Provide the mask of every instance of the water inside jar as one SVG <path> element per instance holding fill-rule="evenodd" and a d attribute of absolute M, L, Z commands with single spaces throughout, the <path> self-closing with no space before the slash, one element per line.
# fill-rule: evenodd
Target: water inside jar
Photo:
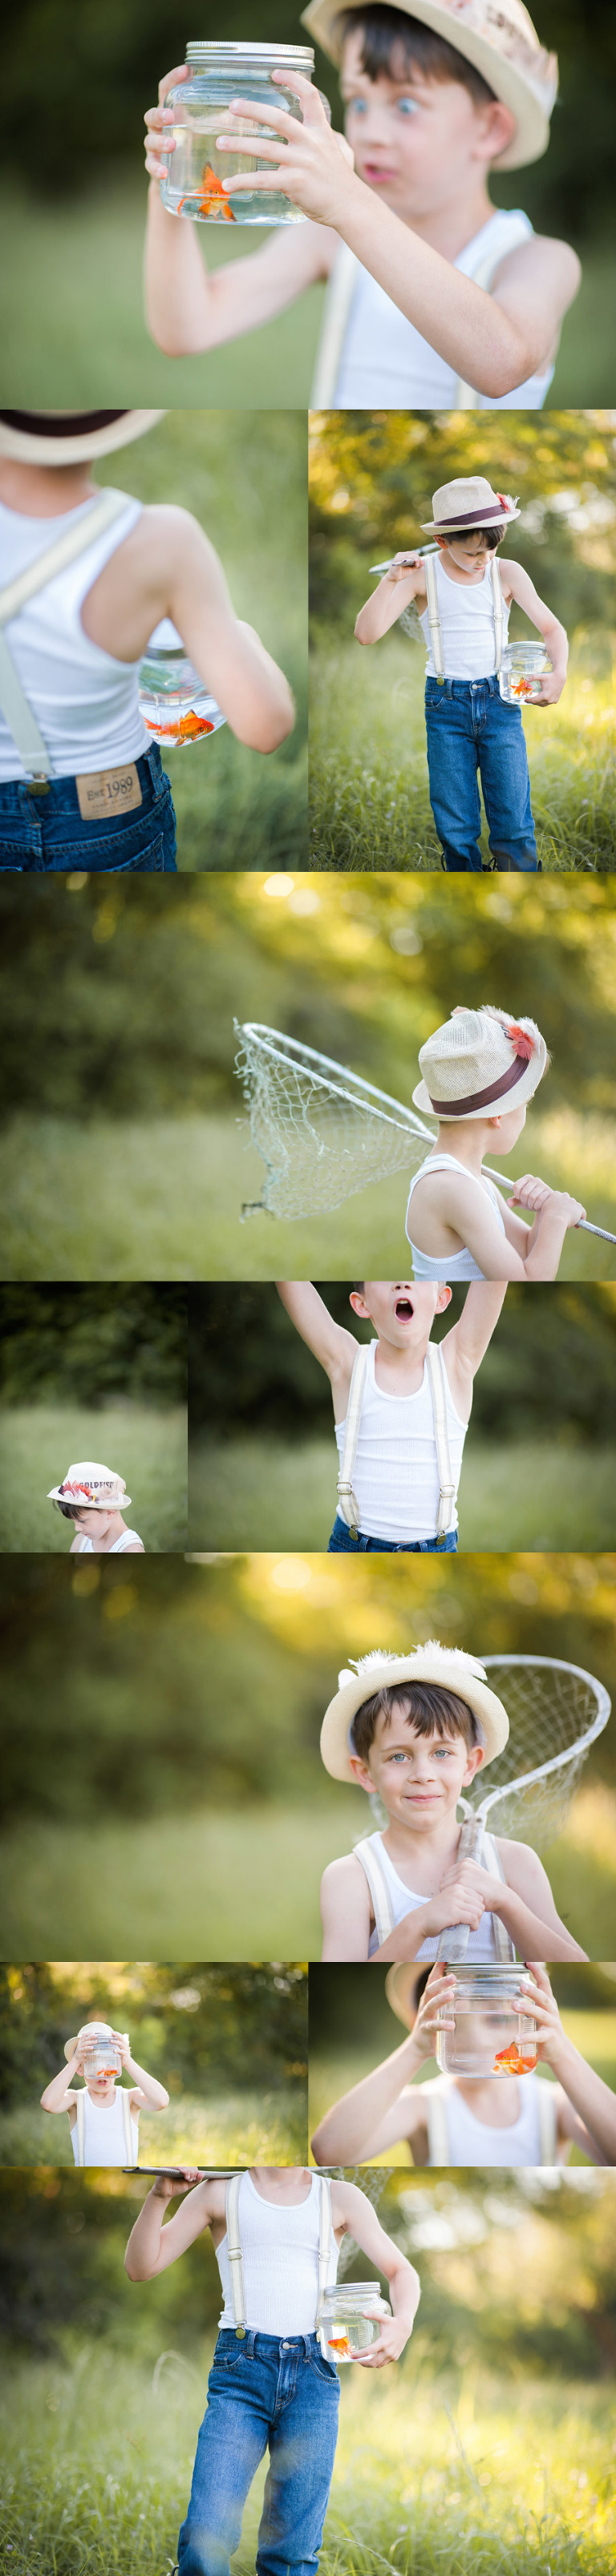
<path fill-rule="evenodd" d="M 247 147 L 250 138 L 275 139 L 275 130 L 267 121 L 267 104 L 278 106 L 302 121 L 298 96 L 281 85 L 271 85 L 268 67 L 257 68 L 240 60 L 224 69 L 200 65 L 195 79 L 170 97 L 170 105 L 178 111 L 172 130 L 175 149 L 170 158 L 168 174 L 161 184 L 162 201 L 169 211 L 193 220 L 226 226 L 302 223 L 306 218 L 282 191 L 239 191 L 234 198 L 223 189 L 221 180 L 271 170 L 272 165 Z M 216 138 L 222 132 L 234 132 L 236 122 L 230 114 L 229 100 L 238 96 L 254 103 L 254 125 L 237 124 L 238 150 L 220 152 Z M 311 61 L 301 61 L 298 66 L 304 78 L 310 75 Z M 277 68 L 276 51 L 272 48 L 271 68 Z M 190 93 L 195 90 L 193 105 Z"/>

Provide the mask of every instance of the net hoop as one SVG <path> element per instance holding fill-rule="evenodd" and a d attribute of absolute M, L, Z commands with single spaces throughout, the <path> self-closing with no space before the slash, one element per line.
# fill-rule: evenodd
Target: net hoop
<path fill-rule="evenodd" d="M 286 1067 L 307 1068 L 314 1086 L 331 1094 L 331 1075 L 336 1077 L 335 1088 L 338 1095 L 348 1100 L 352 1105 L 371 1106 L 374 1100 L 385 1104 L 384 1109 L 374 1109 L 372 1114 L 384 1118 L 385 1122 L 420 1136 L 433 1145 L 437 1131 L 428 1125 L 418 1115 L 365 1079 L 350 1072 L 337 1061 L 301 1042 L 259 1023 L 238 1023 L 234 1020 L 234 1030 L 240 1039 L 256 1043 L 261 1053 Z M 238 1061 L 238 1069 L 242 1074 L 244 1069 Z M 319 1067 L 324 1068 L 322 1072 L 312 1070 Z"/>
<path fill-rule="evenodd" d="M 561 1771 L 575 1759 L 578 1763 L 605 1727 L 611 1712 L 611 1698 L 604 1685 L 587 1670 L 562 1659 L 543 1656 L 512 1655 L 486 1657 L 483 1664 L 486 1672 L 499 1672 L 504 1662 L 509 1666 L 572 1675 L 591 1690 L 597 1701 L 596 1713 L 590 1725 L 567 1747 L 543 1763 L 494 1788 L 476 1805 L 461 1796 L 458 1803 L 469 1817 L 485 1817 L 495 1803 Z"/>

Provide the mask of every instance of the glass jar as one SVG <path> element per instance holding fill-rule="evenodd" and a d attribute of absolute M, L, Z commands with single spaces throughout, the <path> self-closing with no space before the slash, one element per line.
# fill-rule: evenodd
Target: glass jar
<path fill-rule="evenodd" d="M 523 1993 L 524 1967 L 506 1966 L 480 1967 L 456 1970 L 452 2002 L 447 2007 L 448 2017 L 453 2017 L 454 2029 L 440 2030 L 436 2036 L 436 2058 L 441 2071 L 468 2078 L 520 2076 L 533 2070 L 537 2062 L 538 2035 L 532 2008 L 532 1998 Z"/>
<path fill-rule="evenodd" d="M 499 676 L 500 694 L 507 703 L 526 704 L 539 697 L 542 678 L 552 667 L 543 642 L 526 641 L 508 644 L 503 653 Z"/>
<path fill-rule="evenodd" d="M 323 2299 L 319 2322 L 319 2337 L 323 2357 L 339 2366 L 352 2360 L 355 2355 L 370 2348 L 379 2338 L 380 2320 L 393 2314 L 390 2305 L 382 2296 L 378 2284 L 373 2280 L 340 2285 L 327 2290 Z"/>
<path fill-rule="evenodd" d="M 164 748 L 169 750 L 184 747 L 210 738 L 226 721 L 214 698 L 210 695 L 187 655 L 181 639 L 171 620 L 166 618 L 159 624 L 151 638 L 140 666 L 139 683 L 139 707 L 148 732 Z"/>
<path fill-rule="evenodd" d="M 271 83 L 274 68 L 311 80 L 314 67 L 314 51 L 308 46 L 206 41 L 189 43 L 185 54 L 190 76 L 168 93 L 165 105 L 175 111 L 172 133 L 175 144 L 166 178 L 161 183 L 161 200 L 169 212 L 203 222 L 273 225 L 299 223 L 306 219 L 282 192 L 242 191 L 234 198 L 223 193 L 221 179 L 273 167 L 246 146 L 250 134 L 272 137 L 276 132 L 267 122 L 268 106 L 282 108 L 302 121 L 299 100 L 292 88 Z M 239 97 L 254 104 L 254 125 L 238 127 L 238 152 L 218 152 L 216 135 L 233 129 L 229 102 Z"/>
<path fill-rule="evenodd" d="M 83 2072 L 86 2083 L 95 2082 L 103 2075 L 109 2074 L 120 2075 L 122 2070 L 122 2059 L 119 2047 L 109 2040 L 102 2038 L 91 2044 L 83 2059 Z"/>

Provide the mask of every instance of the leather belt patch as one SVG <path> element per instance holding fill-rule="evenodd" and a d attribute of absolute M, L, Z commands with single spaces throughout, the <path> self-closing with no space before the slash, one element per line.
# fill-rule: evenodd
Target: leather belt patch
<path fill-rule="evenodd" d="M 137 809 L 143 802 L 141 785 L 138 776 L 136 763 L 99 773 L 84 774 L 75 778 L 80 813 L 83 819 L 95 822 Z"/>

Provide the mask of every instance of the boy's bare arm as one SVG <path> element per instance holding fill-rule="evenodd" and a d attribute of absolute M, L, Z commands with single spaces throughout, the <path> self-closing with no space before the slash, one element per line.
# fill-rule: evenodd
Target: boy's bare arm
<path fill-rule="evenodd" d="M 443 1339 L 442 1345 L 447 1376 L 454 1401 L 462 1419 L 468 1420 L 471 1409 L 474 1377 L 484 1357 L 499 1317 L 506 1294 L 507 1281 L 485 1281 L 472 1283 L 468 1289 L 462 1314 Z"/>
<path fill-rule="evenodd" d="M 383 577 L 358 614 L 354 631 L 356 639 L 363 645 L 372 644 L 381 639 L 392 627 L 413 599 L 418 599 L 423 609 L 426 605 L 425 572 L 417 556 L 407 551 L 397 556 L 389 570 Z"/>
<path fill-rule="evenodd" d="M 498 1914 L 505 1924 L 521 1956 L 528 1960 L 532 1953 L 550 1961 L 585 1960 L 587 1955 L 569 1932 L 557 1912 L 549 1880 L 538 1855 L 528 1845 L 497 1837 L 497 1845 L 505 1873 L 505 1886 L 474 1862 L 467 1862 L 464 1866 L 471 1880 L 483 1881 L 486 1908 Z"/>
<path fill-rule="evenodd" d="M 84 605 L 83 622 L 90 639 L 129 661 L 138 658 L 155 626 L 165 614 L 173 619 L 189 655 L 206 685 L 212 689 L 237 739 L 262 752 L 273 751 L 293 728 L 294 704 L 288 681 L 252 628 L 236 616 L 222 565 L 215 549 L 191 513 L 173 504 L 149 506 L 97 579 Z"/>
<path fill-rule="evenodd" d="M 186 77 L 186 65 L 173 69 L 160 83 L 158 106 L 146 114 L 146 168 L 150 176 L 144 268 L 146 320 L 154 341 L 170 357 L 200 353 L 272 320 L 309 286 L 327 274 L 338 244 L 321 228 L 308 223 L 276 231 L 263 247 L 208 274 L 194 221 L 170 214 L 161 201 L 160 182 L 172 167 L 174 114 L 164 105 L 169 90 Z"/>
<path fill-rule="evenodd" d="M 128 2241 L 125 2257 L 125 2267 L 131 2280 L 144 2281 L 156 2277 L 177 2260 L 207 2227 L 215 2213 L 215 2197 L 218 2185 L 196 2180 L 194 2170 L 186 2169 L 184 2183 L 164 2174 L 160 2175 L 145 2199 Z M 167 2225 L 163 2225 L 165 2210 L 172 2198 L 185 2193 L 181 2207 Z"/>
<path fill-rule="evenodd" d="M 368 1960 L 371 1915 L 368 1886 L 362 1866 L 351 1853 L 331 1862 L 324 1871 L 321 1883 L 320 1900 L 323 1931 L 322 1959 L 340 1961 Z"/>
<path fill-rule="evenodd" d="M 362 2251 L 385 2278 L 389 2287 L 393 2317 L 382 2321 L 378 2343 L 362 2357 L 357 2355 L 357 2366 L 365 2368 L 380 2368 L 399 2357 L 411 2333 L 421 2294 L 421 2284 L 416 2270 L 381 2226 L 375 2210 L 359 2187 L 345 2181 L 332 2184 L 332 2213 L 335 2227 L 344 2219 L 349 2232 Z"/>
<path fill-rule="evenodd" d="M 501 261 L 491 292 L 477 286 L 408 227 L 356 175 L 327 122 L 316 91 L 297 75 L 293 82 L 302 106 L 302 123 L 282 110 L 268 110 L 268 121 L 280 140 L 260 141 L 260 159 L 272 169 L 232 183 L 235 191 L 247 185 L 266 195 L 268 186 L 281 187 L 306 216 L 333 229 L 347 244 L 396 305 L 463 380 L 493 399 L 512 391 L 551 360 L 557 346 L 561 321 L 579 286 L 580 268 L 575 253 L 564 243 L 535 237 Z M 234 101 L 235 134 L 223 133 L 218 140 L 229 150 L 237 140 L 237 105 Z M 243 113 L 251 115 L 249 102 L 242 102 Z"/>
<path fill-rule="evenodd" d="M 323 1369 L 331 1383 L 336 1421 L 342 1419 L 347 1405 L 350 1382 L 358 1345 L 351 1331 L 336 1324 L 314 1285 L 309 1282 L 277 1282 L 276 1286 L 282 1303 L 296 1329 Z"/>
<path fill-rule="evenodd" d="M 506 1210 L 503 1206 L 506 1229 L 503 1237 L 487 1198 L 483 1204 L 476 1189 L 461 1169 L 459 1179 L 457 1173 L 427 1175 L 420 1181 L 411 1205 L 414 1210 L 420 1197 L 424 1233 L 429 1230 L 431 1219 L 455 1232 L 458 1241 L 450 1246 L 437 1245 L 434 1258 L 442 1257 L 446 1266 L 448 1248 L 456 1251 L 460 1242 L 469 1249 L 486 1281 L 532 1278 L 555 1279 L 566 1231 L 585 1215 L 585 1208 L 566 1193 L 554 1191 L 532 1175 L 524 1175 L 511 1189 L 517 1205 L 528 1206 L 536 1219 L 526 1238 L 527 1247 L 522 1253 L 508 1235 Z"/>
<path fill-rule="evenodd" d="M 553 666 L 551 672 L 542 677 L 541 696 L 532 702 L 536 705 L 557 703 L 565 684 L 568 660 L 568 639 L 566 630 L 537 592 L 531 579 L 524 567 L 514 562 L 505 561 L 502 568 L 509 594 L 524 610 L 543 638 Z"/>
<path fill-rule="evenodd" d="M 408 2138 L 414 2126 L 415 2105 L 421 2110 L 420 2087 L 411 2095 L 407 2089 L 423 2058 L 410 2033 L 400 2047 L 329 2108 L 319 2125 L 311 2142 L 316 2164 L 352 2164 L 358 2161 L 368 2161 L 401 2140 Z"/>
<path fill-rule="evenodd" d="M 538 2034 L 538 2058 L 551 2068 L 558 2084 L 558 2136 L 574 2143 L 596 2164 L 613 2166 L 616 2162 L 616 2097 L 611 2089 L 588 2064 L 563 2028 L 556 1999 L 543 1962 L 528 1961 L 528 1990 Z"/>

